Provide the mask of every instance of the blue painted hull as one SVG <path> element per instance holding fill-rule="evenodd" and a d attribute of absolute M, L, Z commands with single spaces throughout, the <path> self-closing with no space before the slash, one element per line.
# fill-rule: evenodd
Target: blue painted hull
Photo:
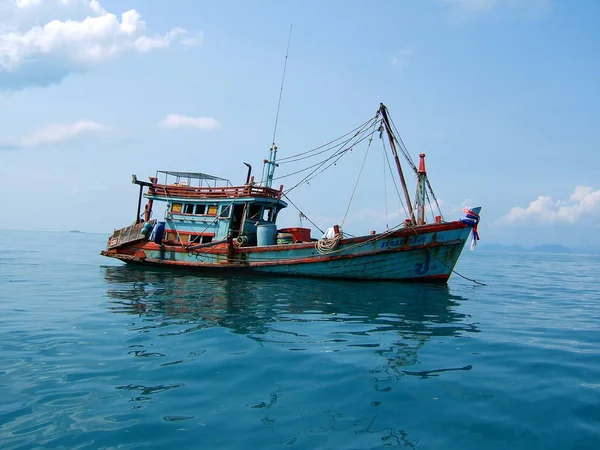
<path fill-rule="evenodd" d="M 214 245 L 183 248 L 160 245 L 149 242 L 137 242 L 102 253 L 128 262 L 180 268 L 201 272 L 248 273 L 264 275 L 371 280 L 423 281 L 427 280 L 445 282 L 451 274 L 472 229 L 461 221 L 398 230 L 390 233 L 341 240 L 329 253 L 319 253 L 314 242 L 256 247 L 235 247 L 223 242 Z"/>

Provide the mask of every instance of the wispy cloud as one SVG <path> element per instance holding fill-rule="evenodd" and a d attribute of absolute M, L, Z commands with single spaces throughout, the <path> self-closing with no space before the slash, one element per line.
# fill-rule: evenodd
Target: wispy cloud
<path fill-rule="evenodd" d="M 167 130 L 184 129 L 195 129 L 205 131 L 209 131 L 216 130 L 222 127 L 221 123 L 210 117 L 193 117 L 176 114 L 168 114 L 159 124 L 160 127 Z"/>
<path fill-rule="evenodd" d="M 583 186 L 577 186 L 574 191 L 570 196 L 568 200 L 554 200 L 548 196 L 540 196 L 529 204 L 526 208 L 520 207 L 514 207 L 505 215 L 496 221 L 497 224 L 504 225 L 512 225 L 535 224 L 547 225 L 564 224 L 574 224 L 581 220 L 595 215 L 600 213 L 600 189 L 594 191 L 591 187 Z"/>
<path fill-rule="evenodd" d="M 201 44 L 201 32 L 190 36 L 187 30 L 177 27 L 163 34 L 152 35 L 148 34 L 146 24 L 135 9 L 128 10 L 118 16 L 104 9 L 98 0 L 14 0 L 12 14 L 7 15 L 13 23 L 0 20 L 1 29 L 8 29 L 0 34 L 0 88 L 16 88 L 34 85 L 45 85 L 59 82 L 71 72 L 84 71 L 128 53 L 143 53 L 162 48 L 168 47 L 175 42 L 188 46 Z M 27 22 L 27 18 L 41 14 L 42 11 L 53 17 L 43 25 L 23 26 Z M 56 16 L 70 11 L 74 15 L 82 9 L 85 16 L 78 20 L 70 17 L 60 21 Z M 45 73 L 47 65 L 52 68 L 49 74 L 50 82 L 39 75 Z M 31 73 L 38 73 L 32 78 Z M 22 72 L 23 78 L 18 78 Z"/>
<path fill-rule="evenodd" d="M 551 7 L 552 0 L 437 0 L 442 3 L 447 4 L 455 15 L 470 16 L 487 12 L 504 7 L 527 12 L 543 12 L 548 11 Z"/>
<path fill-rule="evenodd" d="M 110 133 L 110 129 L 104 125 L 99 123 L 87 120 L 81 120 L 70 124 L 53 124 L 45 126 L 13 142 L 0 143 L 0 150 L 18 149 L 57 144 L 89 138 L 99 137 Z"/>
<path fill-rule="evenodd" d="M 181 44 L 188 47 L 197 46 L 201 45 L 203 40 L 204 36 L 202 32 L 196 32 L 195 34 L 181 39 Z"/>
<path fill-rule="evenodd" d="M 412 45 L 411 45 L 404 48 L 394 55 L 391 61 L 391 65 L 397 70 L 402 71 L 407 67 L 410 61 L 414 54 L 414 49 Z"/>

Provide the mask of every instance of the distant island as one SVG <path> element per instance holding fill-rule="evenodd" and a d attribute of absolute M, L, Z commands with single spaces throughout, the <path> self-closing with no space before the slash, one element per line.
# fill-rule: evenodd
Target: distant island
<path fill-rule="evenodd" d="M 571 249 L 565 246 L 557 244 L 548 244 L 538 245 L 530 248 L 526 248 L 522 246 L 518 245 L 505 245 L 492 243 L 490 244 L 485 244 L 481 245 L 483 250 L 492 251 L 526 252 L 549 253 L 574 253 Z"/>
<path fill-rule="evenodd" d="M 532 248 L 531 251 L 537 252 L 560 253 L 572 253 L 572 250 L 562 245 L 556 244 L 546 244 L 542 245 L 539 245 Z"/>
<path fill-rule="evenodd" d="M 77 230 L 71 230 L 68 232 L 73 233 L 84 233 L 83 231 Z"/>

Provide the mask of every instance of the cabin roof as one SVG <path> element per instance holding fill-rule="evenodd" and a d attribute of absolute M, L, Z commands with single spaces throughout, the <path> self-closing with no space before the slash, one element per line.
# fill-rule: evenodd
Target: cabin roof
<path fill-rule="evenodd" d="M 230 180 L 222 178 L 203 173 L 197 172 L 191 172 L 169 171 L 157 171 L 157 173 L 162 174 L 184 178 L 196 179 L 201 180 L 224 181 L 230 182 L 228 181 Z"/>

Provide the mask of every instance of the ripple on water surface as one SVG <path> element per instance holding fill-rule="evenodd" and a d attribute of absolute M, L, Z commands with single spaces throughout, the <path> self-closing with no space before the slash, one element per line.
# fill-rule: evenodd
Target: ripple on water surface
<path fill-rule="evenodd" d="M 489 285 L 476 288 L 457 278 L 446 286 L 233 277 L 218 278 L 124 266 L 93 256 L 104 243 L 97 235 L 52 235 L 54 240 L 14 259 L 20 240 L 14 239 L 0 247 L 1 280 L 0 343 L 3 357 L 0 366 L 0 441 L 2 448 L 141 448 L 175 446 L 186 448 L 376 448 L 384 446 L 410 448 L 595 448 L 599 438 L 600 370 L 598 366 L 598 282 L 593 275 L 600 266 L 596 257 L 561 256 L 551 261 L 538 255 L 465 254 L 461 263 Z"/>

